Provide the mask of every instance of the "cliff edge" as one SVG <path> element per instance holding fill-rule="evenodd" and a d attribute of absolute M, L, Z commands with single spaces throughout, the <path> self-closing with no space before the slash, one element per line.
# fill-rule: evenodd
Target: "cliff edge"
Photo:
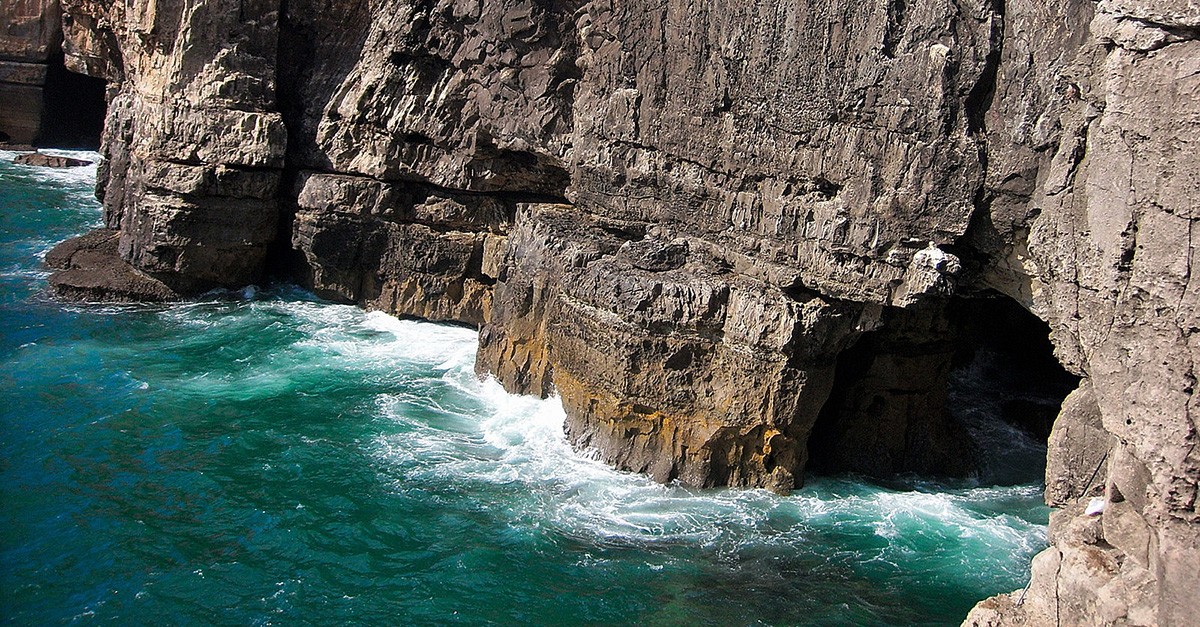
<path fill-rule="evenodd" d="M 60 252 L 52 283 L 65 295 L 104 297 L 107 271 L 120 298 L 171 298 L 285 271 L 324 296 L 398 314 L 471 323 L 481 328 L 478 367 L 515 392 L 561 396 L 570 440 L 618 467 L 696 486 L 760 486 L 783 492 L 801 486 L 815 431 L 844 454 L 823 455 L 839 468 L 884 475 L 899 472 L 961 472 L 967 446 L 945 416 L 945 378 L 964 332 L 963 302 L 985 298 L 1012 300 L 1048 324 L 1057 360 L 1080 381 L 1053 421 L 1047 474 L 1052 546 L 1036 558 L 1029 590 L 981 602 L 967 624 L 1195 624 L 1200 558 L 1196 378 L 1200 347 L 1194 230 L 1200 214 L 1200 7 L 1181 0 L 908 0 L 712 4 L 526 0 L 334 3 L 213 0 L 61 1 L 66 66 L 110 81 L 100 186 L 108 231 Z M 87 272 L 70 260 L 97 258 Z"/>

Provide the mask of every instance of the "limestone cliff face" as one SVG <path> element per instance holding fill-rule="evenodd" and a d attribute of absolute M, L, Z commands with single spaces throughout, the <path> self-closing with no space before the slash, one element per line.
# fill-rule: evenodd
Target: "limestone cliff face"
<path fill-rule="evenodd" d="M 75 296 L 164 297 L 256 280 L 271 267 L 286 270 L 323 295 L 401 314 L 480 326 L 479 368 L 519 393 L 559 394 L 568 412 L 568 437 L 616 466 L 694 485 L 762 486 L 784 492 L 800 485 L 811 452 L 833 466 L 875 473 L 961 471 L 965 445 L 942 411 L 961 298 L 992 292 L 1011 298 L 1049 324 L 1057 357 L 1083 381 L 1064 404 L 1051 435 L 1047 499 L 1062 510 L 1052 522 L 1053 546 L 1037 558 L 1028 594 L 988 600 L 968 620 L 983 624 L 1192 624 L 1200 546 L 1195 368 L 1200 352 L 1192 233 L 1197 219 L 1200 121 L 1200 13 L 1194 3 L 1172 0 L 795 2 L 637 3 L 501 0 L 496 2 L 380 0 L 340 3 L 203 0 L 63 1 L 67 66 L 112 80 L 102 186 L 108 232 L 54 254 L 58 290 Z M 1080 499 L 1100 490 L 1109 504 L 1100 517 L 1082 516 Z M 106 287 L 104 267 L 121 280 Z"/>
<path fill-rule="evenodd" d="M 61 38 L 61 10 L 56 0 L 15 0 L 0 5 L 0 22 L 5 29 L 0 37 L 0 109 L 0 143 L 31 144 L 40 134 L 43 109 L 43 93 L 50 57 Z"/>
<path fill-rule="evenodd" d="M 250 282 L 260 278 L 268 246 L 275 238 L 279 213 L 277 196 L 287 137 L 275 100 L 278 6 L 267 2 L 160 2 L 153 0 L 124 3 L 67 2 L 64 34 L 68 68 L 97 73 L 119 87 L 110 99 L 103 146 L 106 162 L 100 173 L 106 227 L 119 231 L 119 253 L 131 266 L 181 295 L 216 285 Z"/>
<path fill-rule="evenodd" d="M 1014 210 L 1027 212 L 1028 235 L 1008 239 L 990 278 L 1050 323 L 1058 357 L 1069 368 L 1085 377 L 1082 386 L 1065 401 L 1050 441 L 1047 502 L 1064 509 L 1051 519 L 1052 546 L 1034 561 L 1034 580 L 1023 606 L 1014 608 L 1002 597 L 972 616 L 980 624 L 1024 621 L 1030 624 L 1196 624 L 1194 591 L 1200 589 L 1200 511 L 1196 497 L 1200 474 L 1195 386 L 1200 337 L 1195 334 L 1200 288 L 1191 270 L 1200 260 L 1194 237 L 1198 212 L 1196 141 L 1200 134 L 1200 10 L 1186 4 L 1105 0 L 1099 3 L 1065 2 L 1008 13 L 1009 42 L 1001 59 L 995 105 L 988 113 L 990 212 L 977 217 L 1002 234 Z M 1090 474 L 1108 504 L 1099 517 L 1078 516 Z M 1069 32 L 1058 15 L 1079 16 L 1078 28 Z"/>

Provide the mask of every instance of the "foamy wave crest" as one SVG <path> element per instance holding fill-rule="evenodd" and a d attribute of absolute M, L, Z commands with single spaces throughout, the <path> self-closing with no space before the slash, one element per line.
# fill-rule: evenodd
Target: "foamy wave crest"
<path fill-rule="evenodd" d="M 82 188 L 86 190 L 92 188 L 95 184 L 98 165 L 102 157 L 100 153 L 92 151 L 49 149 L 39 149 L 38 152 L 54 156 L 60 156 L 90 161 L 91 165 L 68 168 L 53 168 L 34 166 L 20 166 L 12 163 L 16 156 L 24 153 L 4 150 L 0 150 L 0 161 L 6 162 L 17 171 L 33 177 L 41 181 L 74 189 Z"/>
<path fill-rule="evenodd" d="M 497 382 L 474 373 L 476 334 L 471 329 L 395 319 L 385 314 L 318 302 L 303 295 L 263 289 L 214 294 L 210 300 L 169 306 L 153 314 L 178 329 L 196 328 L 204 333 L 179 333 L 180 352 L 227 357 L 209 362 L 203 372 L 171 383 L 197 395 L 259 401 L 286 395 L 339 395 L 353 384 L 371 433 L 361 444 L 378 462 L 376 472 L 391 489 L 421 501 L 473 499 L 474 507 L 517 536 L 581 545 L 589 555 L 620 547 L 651 551 L 679 546 L 737 563 L 790 555 L 847 569 L 917 572 L 948 580 L 974 578 L 1000 589 L 1023 576 L 1028 558 L 1045 544 L 1045 510 L 1039 507 L 1036 486 L 947 489 L 931 484 L 908 490 L 892 490 L 849 479 L 819 478 L 791 496 L 780 497 L 761 490 L 698 490 L 658 484 L 641 475 L 619 472 L 570 448 L 562 432 L 565 416 L 560 401 L 507 394 Z M 256 348 L 255 339 L 269 334 L 277 338 L 266 353 Z"/>
<path fill-rule="evenodd" d="M 77 157 L 93 161 L 92 165 L 75 168 L 51 168 L 20 165 L 12 163 L 18 152 L 0 151 L 0 201 L 12 222 L 6 222 L 5 227 L 13 230 L 8 245 L 12 265 L 0 271 L 7 278 L 36 282 L 44 280 L 40 265 L 46 253 L 60 241 L 78 233 L 78 228 L 93 228 L 101 225 L 101 211 L 94 195 L 98 152 L 45 150 L 49 154 Z M 33 273 L 20 273 L 29 270 Z"/>
<path fill-rule="evenodd" d="M 334 393 L 337 387 L 348 385 L 410 390 L 416 398 L 425 396 L 447 368 L 467 369 L 474 359 L 475 332 L 471 329 L 400 320 L 380 312 L 365 312 L 355 306 L 324 303 L 298 290 L 248 288 L 236 291 L 216 290 L 203 300 L 166 306 L 157 314 L 168 326 L 197 332 L 178 334 L 179 351 L 214 355 L 213 364 L 224 364 L 189 378 L 183 386 L 196 394 L 241 399 L 268 398 L 289 393 L 301 394 Z M 274 338 L 270 352 L 259 349 L 264 337 Z"/>
<path fill-rule="evenodd" d="M 802 552 L 819 536 L 835 533 L 875 539 L 874 559 L 893 564 L 926 562 L 932 572 L 943 568 L 947 551 L 980 561 L 980 578 L 997 567 L 1019 577 L 1026 565 L 1013 555 L 1030 555 L 1045 544 L 1044 512 L 1032 511 L 1028 519 L 992 510 L 992 502 L 1025 499 L 1036 503 L 1036 487 L 977 488 L 944 492 L 892 491 L 847 480 L 819 479 L 787 498 L 756 490 L 696 490 L 656 484 L 644 476 L 618 472 L 571 449 L 563 434 L 564 413 L 557 398 L 543 400 L 507 394 L 494 380 L 480 380 L 474 374 L 465 335 L 443 344 L 446 357 L 436 389 L 417 395 L 387 393 L 377 396 L 377 409 L 398 427 L 378 436 L 373 446 L 399 490 L 496 492 L 497 486 L 514 495 L 497 514 L 508 517 L 510 525 L 544 529 L 555 535 L 598 546 L 644 546 L 688 544 L 729 555 L 770 547 Z M 436 361 L 431 344 L 412 347 L 426 363 Z"/>

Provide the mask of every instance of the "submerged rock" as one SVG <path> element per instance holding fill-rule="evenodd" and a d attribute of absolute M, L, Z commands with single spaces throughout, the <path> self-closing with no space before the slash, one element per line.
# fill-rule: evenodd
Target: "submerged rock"
<path fill-rule="evenodd" d="M 38 152 L 33 153 L 17 155 L 14 159 L 14 163 L 42 167 L 61 168 L 80 167 L 90 165 L 94 162 L 62 156 L 49 155 Z"/>

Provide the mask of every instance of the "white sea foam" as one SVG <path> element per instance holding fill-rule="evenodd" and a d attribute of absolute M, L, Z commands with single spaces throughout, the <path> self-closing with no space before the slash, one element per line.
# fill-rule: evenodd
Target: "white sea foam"
<path fill-rule="evenodd" d="M 392 346 L 401 361 L 433 362 L 443 355 L 441 382 L 461 396 L 455 405 L 475 405 L 475 412 L 449 411 L 430 419 L 430 405 L 400 393 L 380 394 L 377 408 L 401 428 L 378 436 L 374 449 L 396 478 L 398 488 L 481 485 L 509 487 L 529 497 L 507 514 L 526 524 L 551 527 L 558 533 L 596 544 L 643 545 L 686 543 L 734 553 L 750 546 L 784 545 L 794 550 L 810 542 L 812 535 L 832 530 L 857 530 L 880 538 L 876 559 L 895 564 L 943 550 L 1002 559 L 1035 551 L 1046 542 L 1044 527 L 1013 515 L 988 511 L 987 503 L 1030 496 L 1031 487 L 978 488 L 941 492 L 884 490 L 847 481 L 821 480 L 787 498 L 756 490 L 696 490 L 656 484 L 644 476 L 618 472 L 571 449 L 563 434 L 564 413 L 557 398 L 543 400 L 507 394 L 494 380 L 479 380 L 472 371 L 473 334 L 426 329 L 424 324 L 390 322 L 388 327 L 406 337 L 425 337 L 423 342 L 401 341 Z M 1012 568 L 1023 571 L 1023 560 L 1009 560 Z"/>
<path fill-rule="evenodd" d="M 946 576 L 994 578 L 998 570 L 1020 578 L 1028 556 L 1045 544 L 1045 526 L 1008 512 L 1004 502 L 1034 502 L 1037 488 L 1029 486 L 943 490 L 932 484 L 909 490 L 890 490 L 849 480 L 821 479 L 785 498 L 759 490 L 698 490 L 660 485 L 641 475 L 619 472 L 570 448 L 563 434 L 564 413 L 560 401 L 507 394 L 495 380 L 478 378 L 474 371 L 476 335 L 471 329 L 396 319 L 385 314 L 302 299 L 281 299 L 257 290 L 215 295 L 215 300 L 171 306 L 160 313 L 179 325 L 228 325 L 231 337 L 253 332 L 254 326 L 281 324 L 296 335 L 293 343 L 269 356 L 269 361 L 237 373 L 195 378 L 198 393 L 273 395 L 289 388 L 295 376 L 319 376 L 332 368 L 380 384 L 373 408 L 381 423 L 376 437 L 365 445 L 380 462 L 379 473 L 399 491 L 480 495 L 481 505 L 524 533 L 543 533 L 598 547 L 644 547 L 687 545 L 725 557 L 748 552 L 830 551 L 829 559 L 851 564 L 874 562 L 938 572 L 953 568 Z M 832 549 L 828 535 L 853 539 L 852 548 Z"/>
<path fill-rule="evenodd" d="M 423 401 L 432 411 L 449 412 L 437 404 L 435 396 L 420 393 L 420 389 L 441 384 L 441 374 L 448 369 L 467 369 L 473 363 L 475 332 L 471 329 L 401 320 L 379 312 L 365 312 L 354 306 L 324 303 L 289 292 L 281 298 L 278 290 L 213 291 L 203 300 L 173 305 L 160 309 L 157 315 L 168 325 L 181 329 L 195 329 L 197 333 L 179 333 L 180 349 L 225 352 L 237 364 L 219 372 L 203 372 L 177 385 L 195 394 L 247 399 L 266 398 L 289 393 L 303 394 L 331 382 L 354 380 L 386 390 L 412 389 L 411 402 Z M 292 336 L 291 343 L 262 354 L 254 338 L 277 333 Z M 222 344 L 212 347 L 213 337 L 223 337 Z"/>
<path fill-rule="evenodd" d="M 86 151 L 42 150 L 48 154 L 67 156 L 93 161 L 92 165 L 73 168 L 52 168 L 18 165 L 11 162 L 20 153 L 11 151 L 0 151 L 0 185 L 11 185 L 15 183 L 18 189 L 41 187 L 55 194 L 66 193 L 67 202 L 59 202 L 53 209 L 36 204 L 29 206 L 19 201 L 6 208 L 11 211 L 60 214 L 75 214 L 72 219 L 90 228 L 100 226 L 101 213 L 94 195 L 94 191 L 99 153 Z M 0 270 L 6 277 L 42 280 L 47 276 L 38 266 L 47 252 L 63 238 L 63 233 L 50 229 L 10 244 L 14 250 L 38 262 L 32 264 L 22 263 L 17 266 Z"/>
<path fill-rule="evenodd" d="M 38 149 L 42 153 L 55 156 L 61 156 L 89 161 L 91 165 L 67 168 L 52 168 L 36 166 L 28 166 L 12 165 L 16 168 L 33 176 L 39 180 L 67 187 L 70 189 L 89 188 L 95 185 L 97 167 L 102 157 L 99 152 L 91 151 L 48 149 Z M 23 153 L 14 151 L 0 150 L 0 161 L 12 163 L 15 157 Z"/>

